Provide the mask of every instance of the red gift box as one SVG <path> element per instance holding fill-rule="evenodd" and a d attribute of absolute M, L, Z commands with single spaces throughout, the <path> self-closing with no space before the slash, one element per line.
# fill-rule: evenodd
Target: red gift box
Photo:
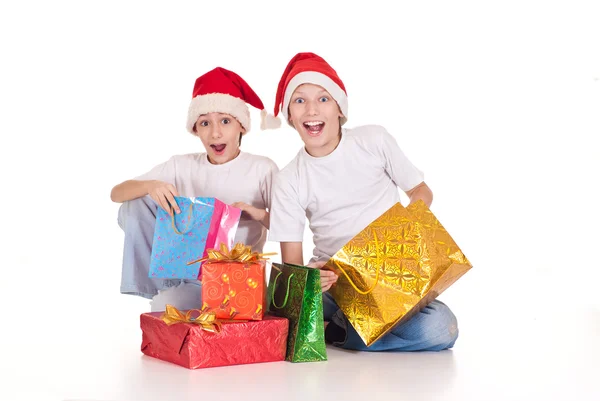
<path fill-rule="evenodd" d="M 285 361 L 289 323 L 287 319 L 270 316 L 264 316 L 263 320 L 241 322 L 221 322 L 219 332 L 210 332 L 206 327 L 193 323 L 179 323 L 168 325 L 162 320 L 163 312 L 143 313 L 140 317 L 140 324 L 143 336 L 141 350 L 146 355 L 177 364 L 192 369 L 244 364 L 281 361 Z"/>

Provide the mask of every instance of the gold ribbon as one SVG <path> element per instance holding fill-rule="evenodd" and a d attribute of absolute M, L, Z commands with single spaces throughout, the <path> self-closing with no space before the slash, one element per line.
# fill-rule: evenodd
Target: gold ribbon
<path fill-rule="evenodd" d="M 247 263 L 256 262 L 263 260 L 267 260 L 266 256 L 276 255 L 276 253 L 264 253 L 252 252 L 251 247 L 238 242 L 230 251 L 225 244 L 221 243 L 220 250 L 212 248 L 206 251 L 208 256 L 203 258 L 186 263 L 189 265 L 200 262 L 237 262 Z"/>
<path fill-rule="evenodd" d="M 189 310 L 185 314 L 173 306 L 171 305 L 166 305 L 165 312 L 161 315 L 161 319 L 168 325 L 179 323 L 190 323 L 199 325 L 205 331 L 216 333 L 220 332 L 221 328 L 221 322 L 217 320 L 214 312 L 203 312 L 197 309 Z M 194 317 L 192 316 L 194 312 L 198 312 L 198 316 Z"/>

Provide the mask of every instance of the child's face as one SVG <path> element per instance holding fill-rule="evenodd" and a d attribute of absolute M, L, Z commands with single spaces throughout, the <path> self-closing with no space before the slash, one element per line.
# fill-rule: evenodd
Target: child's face
<path fill-rule="evenodd" d="M 196 133 L 201 140 L 208 154 L 209 161 L 213 164 L 223 164 L 232 160 L 237 157 L 240 151 L 239 144 L 240 133 L 244 133 L 245 131 L 239 122 L 231 115 L 222 113 L 212 112 L 199 117 L 195 126 Z"/>
<path fill-rule="evenodd" d="M 339 133 L 340 129 L 339 118 L 343 116 L 336 101 L 333 98 L 323 87 L 312 84 L 304 84 L 297 87 L 291 97 L 289 107 L 289 120 L 300 135 L 305 145 L 307 152 L 313 156 L 318 157 L 326 156 L 335 150 L 339 142 Z"/>

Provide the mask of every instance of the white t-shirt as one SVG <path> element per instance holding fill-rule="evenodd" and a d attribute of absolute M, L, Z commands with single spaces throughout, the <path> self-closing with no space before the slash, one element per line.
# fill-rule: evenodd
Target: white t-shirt
<path fill-rule="evenodd" d="M 340 143 L 332 153 L 324 157 L 314 158 L 303 148 L 296 156 L 276 177 L 273 187 L 269 240 L 279 242 L 302 242 L 306 217 L 313 235 L 315 247 L 311 261 L 320 260 L 326 261 L 369 224 L 401 199 L 397 187 L 406 192 L 424 181 L 424 174 L 412 164 L 399 147 L 394 138 L 382 126 L 368 125 L 349 129 L 343 129 Z"/>
<path fill-rule="evenodd" d="M 271 199 L 271 188 L 273 180 L 279 169 L 275 163 L 269 158 L 248 153 L 241 152 L 236 158 L 224 164 L 216 165 L 209 162 L 206 153 L 198 153 L 174 156 L 164 163 L 160 164 L 147 173 L 135 178 L 137 180 L 160 180 L 174 185 L 181 197 L 214 197 L 227 204 L 231 204 L 235 202 L 243 202 L 261 209 L 270 209 Z M 242 215 L 235 238 L 235 243 L 241 242 L 252 247 L 254 252 L 262 252 L 267 236 L 267 229 L 260 223 Z"/>

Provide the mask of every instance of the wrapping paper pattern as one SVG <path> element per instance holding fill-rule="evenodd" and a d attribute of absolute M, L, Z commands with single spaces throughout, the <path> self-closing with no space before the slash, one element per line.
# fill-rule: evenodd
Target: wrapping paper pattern
<path fill-rule="evenodd" d="M 418 201 L 405 208 L 398 202 L 353 238 L 327 262 L 325 268 L 335 271 L 340 278 L 329 291 L 338 305 L 368 347 L 397 325 L 403 323 L 428 304 L 469 270 L 472 266 L 450 235 L 422 201 Z"/>
<path fill-rule="evenodd" d="M 140 323 L 142 331 L 142 340 L 141 351 L 146 355 L 173 363 L 191 369 L 205 368 L 232 365 L 280 361 L 285 360 L 287 338 L 288 334 L 288 319 L 266 316 L 262 321 L 234 322 L 222 322 L 220 332 L 215 333 L 204 330 L 198 325 L 190 323 L 179 323 L 168 326 L 161 318 L 162 312 L 152 312 L 140 315 Z"/>
<path fill-rule="evenodd" d="M 196 198 L 174 197 L 182 213 L 172 216 L 159 207 L 157 212 L 149 274 L 150 278 L 168 278 L 197 279 L 200 273 L 201 264 L 187 265 L 188 262 L 199 259 L 206 256 L 206 249 L 217 246 L 222 242 L 230 248 L 233 244 L 241 213 L 240 209 L 227 205 L 215 198 Z"/>
<path fill-rule="evenodd" d="M 318 270 L 296 265 L 273 263 L 269 282 L 268 297 L 269 304 L 268 309 L 271 314 L 289 319 L 290 323 L 286 360 L 293 362 L 310 362 L 327 360 L 326 349 L 324 334 L 322 292 L 320 282 L 320 274 Z"/>
<path fill-rule="evenodd" d="M 217 318 L 223 319 L 262 320 L 265 301 L 265 265 L 263 261 L 246 263 L 236 262 L 220 261 L 216 262 L 204 263 L 202 270 L 202 290 L 203 312 L 214 312 Z"/>

